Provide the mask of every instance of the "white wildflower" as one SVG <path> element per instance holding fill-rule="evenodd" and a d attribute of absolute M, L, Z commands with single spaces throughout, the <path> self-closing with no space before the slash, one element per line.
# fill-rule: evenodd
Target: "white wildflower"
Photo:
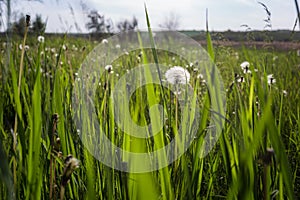
<path fill-rule="evenodd" d="M 116 47 L 118 49 L 122 48 L 121 47 L 120 44 L 117 44 Z"/>
<path fill-rule="evenodd" d="M 241 67 L 244 73 L 244 74 L 251 73 L 250 68 L 250 63 L 246 61 L 242 62 L 244 63 L 241 63 L 240 67 Z"/>
<path fill-rule="evenodd" d="M 235 80 L 239 83 L 241 83 L 245 82 L 245 79 L 242 75 L 241 77 L 239 77 Z"/>
<path fill-rule="evenodd" d="M 71 155 L 68 155 L 65 159 L 64 163 L 65 163 L 64 171 L 62 177 L 62 184 L 65 185 L 67 184 L 72 174 L 75 169 L 79 168 L 80 161 Z"/>
<path fill-rule="evenodd" d="M 190 73 L 185 69 L 179 66 L 175 66 L 171 68 L 165 73 L 165 76 L 168 82 L 172 84 L 187 84 L 190 80 Z"/>
<path fill-rule="evenodd" d="M 288 93 L 286 92 L 288 91 L 284 90 L 282 91 L 284 96 L 286 97 Z"/>
<path fill-rule="evenodd" d="M 271 74 L 267 76 L 268 84 L 271 85 L 277 82 L 276 81 L 276 80 L 273 76 L 273 74 Z"/>
<path fill-rule="evenodd" d="M 25 45 L 24 48 L 25 50 L 29 50 L 30 47 L 27 45 Z M 20 51 L 21 50 L 23 49 L 23 45 L 21 43 L 19 46 Z"/>
<path fill-rule="evenodd" d="M 237 60 L 239 59 L 239 53 L 237 52 L 235 52 L 234 55 Z"/>
<path fill-rule="evenodd" d="M 107 44 L 108 42 L 108 40 L 106 39 L 104 39 L 100 42 L 103 44 Z"/>
<path fill-rule="evenodd" d="M 78 47 L 77 49 L 76 45 L 73 44 L 72 47 L 73 52 L 74 51 L 78 51 Z"/>
<path fill-rule="evenodd" d="M 197 75 L 197 79 L 203 79 L 203 75 L 202 74 L 198 74 L 200 75 Z"/>
<path fill-rule="evenodd" d="M 112 65 L 106 65 L 105 67 L 105 71 L 106 70 L 109 72 L 111 72 L 113 68 Z"/>
<path fill-rule="evenodd" d="M 44 43 L 45 38 L 43 37 L 45 36 L 38 36 L 37 40 L 38 40 L 39 43 Z"/>
<path fill-rule="evenodd" d="M 63 43 L 62 48 L 63 50 L 67 50 L 67 46 L 64 44 Z"/>

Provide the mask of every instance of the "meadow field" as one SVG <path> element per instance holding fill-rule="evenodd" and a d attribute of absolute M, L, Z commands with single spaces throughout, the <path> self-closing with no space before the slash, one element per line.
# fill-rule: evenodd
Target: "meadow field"
<path fill-rule="evenodd" d="M 211 108 L 215 101 L 211 97 L 213 91 L 208 91 L 209 84 L 213 82 L 210 74 L 206 75 L 198 70 L 202 63 L 200 57 L 189 62 L 171 53 L 153 48 L 143 49 L 142 43 L 139 51 L 128 51 L 121 45 L 113 47 L 124 52 L 109 65 L 97 65 L 103 74 L 97 81 L 91 80 L 84 83 L 94 85 L 95 93 L 92 97 L 96 117 L 91 119 L 89 113 L 84 111 L 84 102 L 78 100 L 75 94 L 83 79 L 94 72 L 80 70 L 83 62 L 97 45 L 110 45 L 110 39 L 97 40 L 82 38 L 74 38 L 67 35 L 28 35 L 23 38 L 15 36 L 8 44 L 6 37 L 0 39 L 0 156 L 0 199 L 176 199 L 296 199 L 300 197 L 300 55 L 299 51 L 287 48 L 281 49 L 275 48 L 268 42 L 267 48 L 242 46 L 234 47 L 221 44 L 213 45 L 208 31 L 203 48 L 207 50 L 207 55 L 219 71 L 222 78 L 226 107 L 219 109 L 225 112 L 215 113 Z M 89 141 L 89 137 L 98 134 L 97 129 L 89 128 L 95 118 L 105 136 L 114 144 L 128 151 L 139 153 L 148 153 L 163 147 L 174 139 L 180 130 L 191 131 L 195 117 L 200 116 L 195 137 L 184 153 L 167 166 L 156 170 L 139 173 L 116 169 L 105 165 L 96 158 L 84 141 Z M 112 91 L 117 87 L 118 80 L 136 66 L 149 63 L 162 64 L 179 73 L 183 73 L 187 82 L 178 80 L 178 74 L 170 79 L 168 71 L 158 67 L 159 79 L 167 84 L 193 88 L 191 96 L 157 84 L 148 84 L 137 88 L 126 101 L 132 122 L 124 122 L 125 130 L 117 125 Z M 208 132 L 214 127 L 211 123 L 216 115 L 224 120 L 220 136 L 211 150 L 206 156 L 201 156 L 201 147 Z M 155 136 L 143 139 L 127 134 L 133 122 L 141 126 L 152 125 L 159 133 Z M 161 104 L 165 113 L 165 122 L 160 126 L 151 110 L 158 109 L 155 104 Z M 191 100 L 191 107 L 197 107 L 196 111 L 179 110 L 180 95 Z M 78 127 L 75 119 L 77 115 L 82 121 L 82 126 Z M 149 39 L 155 42 L 155 38 L 149 28 Z M 153 75 L 145 70 L 145 74 L 151 79 Z M 131 162 L 123 158 L 124 166 Z M 185 52 L 192 57 L 194 52 Z M 131 85 L 125 83 L 124 90 Z M 116 152 L 109 152 L 112 157 Z"/>

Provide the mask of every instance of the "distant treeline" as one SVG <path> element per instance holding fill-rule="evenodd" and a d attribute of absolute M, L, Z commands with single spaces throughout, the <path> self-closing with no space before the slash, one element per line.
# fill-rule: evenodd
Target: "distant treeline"
<path fill-rule="evenodd" d="M 214 40 L 237 41 L 259 41 L 257 42 L 264 41 L 276 41 L 283 42 L 300 41 L 300 32 L 298 31 L 283 30 L 269 31 L 233 31 L 227 30 L 229 31 L 217 32 L 213 32 L 215 31 L 210 32 L 213 41 Z M 206 32 L 204 31 L 179 31 L 199 41 L 207 39 L 206 38 Z"/>
<path fill-rule="evenodd" d="M 234 41 L 238 42 L 243 41 L 255 41 L 259 42 L 262 41 L 266 41 L 271 42 L 269 41 L 290 42 L 300 42 L 300 32 L 298 31 L 283 30 L 269 31 L 233 31 L 227 30 L 229 31 L 217 31 L 219 32 L 214 31 L 210 32 L 213 41 Z M 77 37 L 81 38 L 97 40 L 109 37 L 114 34 L 110 33 L 68 33 L 68 37 L 72 37 L 76 38 Z M 193 30 L 189 31 L 185 30 L 179 32 L 183 33 L 193 38 L 198 41 L 206 40 L 206 32 L 202 30 L 200 31 Z M 64 33 L 45 33 L 45 35 L 54 37 L 59 35 L 63 37 Z M 2 38 L 7 36 L 7 34 L 2 32 L 0 36 Z M 14 37 L 19 37 L 14 34 L 13 38 Z"/>

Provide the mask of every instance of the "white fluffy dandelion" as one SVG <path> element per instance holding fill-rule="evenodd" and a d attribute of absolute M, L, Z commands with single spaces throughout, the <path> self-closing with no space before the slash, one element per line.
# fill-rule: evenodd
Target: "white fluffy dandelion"
<path fill-rule="evenodd" d="M 100 42 L 103 44 L 108 44 L 108 40 L 106 39 L 104 39 Z"/>
<path fill-rule="evenodd" d="M 27 49 L 28 51 L 30 47 L 27 45 L 24 46 L 25 52 Z M 23 45 L 21 43 L 19 46 L 20 51 L 21 50 L 23 49 Z"/>
<path fill-rule="evenodd" d="M 241 83 L 245 82 L 245 79 L 242 75 L 241 77 L 239 77 L 235 80 L 239 83 Z"/>
<path fill-rule="evenodd" d="M 190 73 L 185 69 L 179 66 L 175 66 L 171 68 L 165 73 L 165 76 L 168 82 L 172 84 L 185 84 L 189 83 L 190 79 Z"/>
<path fill-rule="evenodd" d="M 112 65 L 106 65 L 105 67 L 105 71 L 106 70 L 109 72 L 111 72 L 113 68 Z"/>
<path fill-rule="evenodd" d="M 285 90 L 282 91 L 284 96 L 286 97 L 288 94 L 289 93 Z"/>
<path fill-rule="evenodd" d="M 247 61 L 243 61 L 245 62 L 241 63 L 240 67 L 241 67 L 244 73 L 244 74 L 251 73 L 250 68 L 250 63 Z"/>
<path fill-rule="evenodd" d="M 43 37 L 45 36 L 38 36 L 37 40 L 38 40 L 39 43 L 44 43 L 45 38 Z"/>
<path fill-rule="evenodd" d="M 204 77 L 201 73 L 197 75 L 197 79 L 202 79 L 200 80 L 204 79 Z"/>
<path fill-rule="evenodd" d="M 67 46 L 64 44 L 63 43 L 62 48 L 63 50 L 67 50 Z"/>
<path fill-rule="evenodd" d="M 276 83 L 276 79 L 274 78 L 273 74 L 271 74 L 267 76 L 268 84 L 271 85 Z"/>

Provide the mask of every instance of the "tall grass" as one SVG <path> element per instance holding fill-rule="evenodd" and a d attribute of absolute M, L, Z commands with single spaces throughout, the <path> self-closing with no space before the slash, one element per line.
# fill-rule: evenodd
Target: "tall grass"
<path fill-rule="evenodd" d="M 233 49 L 226 47 L 214 47 L 207 30 L 207 51 L 223 76 L 227 102 L 226 113 L 217 113 L 226 119 L 219 141 L 206 157 L 201 158 L 201 147 L 205 134 L 209 131 L 212 118 L 215 114 L 209 108 L 219 100 L 213 100 L 191 66 L 187 68 L 191 74 L 191 84 L 195 90 L 193 95 L 199 99 L 201 117 L 197 135 L 192 144 L 184 154 L 172 164 L 157 171 L 137 174 L 119 171 L 106 166 L 93 157 L 89 148 L 83 145 L 80 137 L 87 133 L 96 134 L 96 130 L 91 128 L 92 121 L 88 113 L 78 107 L 72 107 L 72 97 L 78 78 L 76 73 L 85 57 L 96 44 L 90 41 L 59 36 L 52 38 L 45 36 L 45 43 L 38 43 L 35 37 L 28 37 L 29 50 L 20 51 L 19 46 L 21 39 L 13 40 L 6 83 L 1 81 L 0 108 L 0 198 L 5 199 L 49 199 L 51 170 L 56 171 L 53 175 L 53 199 L 59 199 L 60 187 L 65 166 L 64 160 L 70 154 L 80 160 L 80 167 L 74 171 L 65 187 L 64 195 L 65 199 L 272 199 L 294 199 L 300 196 L 299 167 L 299 161 L 300 101 L 299 74 L 298 66 L 300 59 L 295 52 L 278 52 L 274 50 L 254 49 Z M 99 125 L 110 140 L 124 149 L 133 152 L 150 152 L 167 144 L 175 137 L 182 119 L 193 119 L 194 115 L 187 111 L 176 110 L 177 100 L 169 90 L 156 85 L 146 85 L 137 90 L 124 106 L 128 106 L 132 120 L 139 125 L 152 125 L 159 127 L 158 116 L 159 110 L 149 112 L 150 107 L 159 103 L 165 108 L 168 119 L 159 133 L 151 139 L 147 140 L 133 137 L 124 133 L 114 120 L 113 101 L 110 96 L 118 80 L 128 69 L 139 64 L 156 63 L 160 73 L 159 63 L 185 66 L 191 64 L 179 58 L 171 59 L 174 55 L 156 49 L 148 15 L 146 10 L 148 29 L 152 45 L 151 49 L 144 49 L 140 39 L 140 45 L 143 53 L 138 59 L 139 51 L 134 51 L 115 60 L 113 64 L 113 73 L 106 73 L 99 81 L 95 103 Z M 60 140 L 59 152 L 53 152 L 51 141 L 53 134 L 53 125 L 52 116 L 55 112 L 60 116 L 55 134 Z M 251 74 L 244 74 L 239 66 L 245 60 L 250 63 Z M 85 120 L 80 130 L 75 127 L 74 116 L 80 116 Z M 0 78 L 4 79 L 5 56 L 2 52 Z M 269 86 L 267 76 L 273 72 L 276 83 Z M 145 70 L 143 75 L 149 79 L 155 78 L 150 71 Z M 13 183 L 14 159 L 16 163 L 16 182 Z M 13 131 L 15 116 L 18 118 L 17 131 Z M 129 168 L 152 163 L 133 163 Z M 24 54 L 23 72 L 19 69 Z M 55 160 L 53 169 L 50 165 L 51 159 Z M 187 124 L 184 128 L 188 130 L 191 126 Z M 164 78 L 161 71 L 160 82 Z M 241 75 L 245 81 L 239 82 Z M 124 165 L 129 164 L 124 157 Z M 20 84 L 17 78 L 21 73 Z M 13 139 L 16 133 L 16 144 Z M 125 123 L 125 128 L 131 124 Z M 17 190 L 12 191 L 13 185 Z M 20 89 L 18 96 L 18 85 Z"/>

